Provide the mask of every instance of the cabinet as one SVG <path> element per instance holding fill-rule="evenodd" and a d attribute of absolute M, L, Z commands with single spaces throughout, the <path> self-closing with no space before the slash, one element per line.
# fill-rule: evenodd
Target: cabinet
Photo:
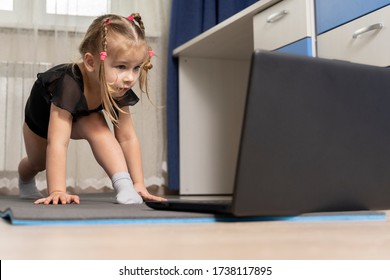
<path fill-rule="evenodd" d="M 313 0 L 261 0 L 218 25 L 193 39 L 174 50 L 174 55 L 179 58 L 179 99 L 180 187 L 180 194 L 184 195 L 213 194 L 230 194 L 233 190 L 235 172 L 248 79 L 251 54 L 255 47 L 284 49 L 296 43 L 308 47 L 306 39 L 314 36 L 314 27 L 312 5 L 306 6 Z M 302 32 L 287 39 L 268 46 L 263 46 L 262 35 L 257 32 L 262 32 L 259 19 L 263 12 L 273 13 L 274 5 L 279 3 L 287 4 L 278 8 L 291 10 L 286 24 L 280 19 L 278 23 L 278 31 L 286 34 L 295 33 L 285 29 L 290 27 L 291 16 L 300 17 L 303 11 L 306 16 L 302 23 Z M 295 45 L 294 49 L 303 50 Z M 310 6 L 310 11 L 305 10 Z"/>
<path fill-rule="evenodd" d="M 180 194 L 228 194 L 233 191 L 234 179 L 249 72 L 250 58 L 254 49 L 261 49 L 344 60 L 386 66 L 390 66 L 390 35 L 388 30 L 390 15 L 390 0 L 261 0 L 174 50 L 173 54 L 179 58 L 179 92 Z"/>

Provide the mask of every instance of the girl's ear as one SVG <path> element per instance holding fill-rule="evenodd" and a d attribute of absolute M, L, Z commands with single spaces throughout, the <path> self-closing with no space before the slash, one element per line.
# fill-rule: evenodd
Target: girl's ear
<path fill-rule="evenodd" d="M 95 63 L 94 56 L 90 53 L 85 53 L 84 58 L 83 56 L 83 60 L 85 67 L 85 69 L 89 72 L 93 72 L 95 69 Z"/>

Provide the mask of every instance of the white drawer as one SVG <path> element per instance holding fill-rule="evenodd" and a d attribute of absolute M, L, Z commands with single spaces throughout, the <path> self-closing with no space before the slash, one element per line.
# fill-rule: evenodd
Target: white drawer
<path fill-rule="evenodd" d="M 317 41 L 318 57 L 340 59 L 355 62 L 380 66 L 390 66 L 390 5 L 383 8 L 335 29 L 318 36 Z M 363 31 L 366 27 L 372 27 L 373 30 L 363 33 L 359 36 L 353 36 L 358 30 Z M 380 28 L 379 23 L 384 27 Z"/>
<path fill-rule="evenodd" d="M 281 47 L 301 39 L 314 36 L 314 17 L 313 0 L 285 0 L 254 16 L 253 22 L 254 30 L 254 48 L 256 49 L 273 50 Z"/>

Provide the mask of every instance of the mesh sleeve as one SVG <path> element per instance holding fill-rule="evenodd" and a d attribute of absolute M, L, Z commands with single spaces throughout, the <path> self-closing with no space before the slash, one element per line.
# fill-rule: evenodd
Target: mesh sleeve
<path fill-rule="evenodd" d="M 86 102 L 83 94 L 82 89 L 77 81 L 72 77 L 65 71 L 61 72 L 57 71 L 49 71 L 39 74 L 38 77 L 46 89 L 48 94 L 49 95 L 45 97 L 51 102 L 57 106 L 69 112 L 73 115 L 87 110 Z"/>

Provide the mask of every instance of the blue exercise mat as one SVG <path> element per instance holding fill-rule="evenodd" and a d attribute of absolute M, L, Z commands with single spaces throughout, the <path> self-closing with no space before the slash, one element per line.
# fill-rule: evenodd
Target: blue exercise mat
<path fill-rule="evenodd" d="M 102 224 L 157 224 L 180 223 L 200 223 L 223 222 L 238 222 L 271 221 L 312 222 L 335 221 L 354 221 L 358 220 L 369 221 L 384 221 L 388 219 L 384 212 L 372 211 L 343 212 L 321 213 L 313 213 L 290 217 L 259 217 L 241 218 L 203 213 L 199 213 L 172 211 L 158 211 L 150 208 L 144 204 L 138 205 L 122 205 L 115 203 L 115 194 L 111 193 L 100 193 L 98 194 L 84 194 L 80 195 L 81 202 L 79 205 L 75 204 L 61 205 L 34 205 L 33 200 L 21 199 L 16 196 L 0 196 L 0 217 L 7 220 L 13 225 L 79 225 Z"/>

